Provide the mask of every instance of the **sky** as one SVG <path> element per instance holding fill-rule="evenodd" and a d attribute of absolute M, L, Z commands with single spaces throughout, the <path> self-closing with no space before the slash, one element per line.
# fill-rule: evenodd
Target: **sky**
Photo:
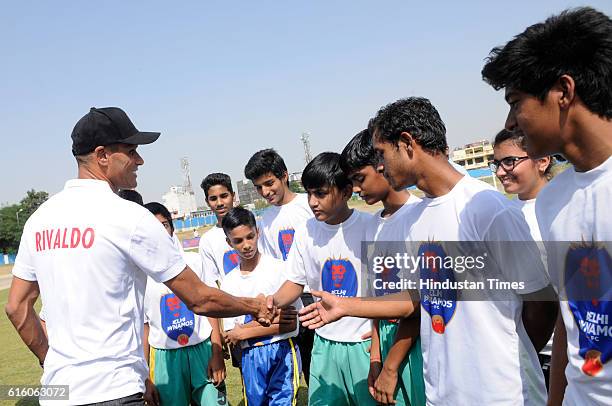
<path fill-rule="evenodd" d="M 244 165 L 255 151 L 273 146 L 284 158 L 291 173 L 304 168 L 301 134 L 308 131 L 313 155 L 326 151 L 340 152 L 353 135 L 362 130 L 379 108 L 402 97 L 419 96 L 430 98 L 446 123 L 449 146 L 456 147 L 476 140 L 491 139 L 503 126 L 507 111 L 502 92 L 497 92 L 482 81 L 480 72 L 490 49 L 506 42 L 532 24 L 569 7 L 590 5 L 612 16 L 612 4 L 609 0 L 577 1 L 562 0 L 468 1 L 384 1 L 339 0 L 291 2 L 271 1 L 158 1 L 154 0 L 50 1 L 3 2 L 0 18 L 0 96 L 0 204 L 16 203 L 31 189 L 59 193 L 67 179 L 76 177 L 76 162 L 72 156 L 70 134 L 75 123 L 92 107 L 118 106 L 124 109 L 140 131 L 161 131 L 158 142 L 138 148 L 146 163 L 138 171 L 138 189 L 146 201 L 159 201 L 172 185 L 183 184 L 180 159 L 188 156 L 198 206 L 205 198 L 198 184 L 210 172 L 227 172 L 235 181 L 243 178 Z"/>

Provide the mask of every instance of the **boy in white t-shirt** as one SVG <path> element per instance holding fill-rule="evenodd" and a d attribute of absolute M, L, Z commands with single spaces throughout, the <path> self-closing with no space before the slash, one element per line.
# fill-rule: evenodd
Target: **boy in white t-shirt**
<path fill-rule="evenodd" d="M 375 399 L 382 403 L 391 403 L 394 399 L 397 405 L 409 405 L 413 406 L 424 405 L 425 401 L 421 347 L 418 333 L 420 321 L 418 315 L 402 325 L 403 329 L 398 331 L 399 319 L 372 320 L 372 344 L 370 355 L 370 370 L 368 380 L 369 388 Z M 382 174 L 382 167 L 374 150 L 370 132 L 366 129 L 356 135 L 343 149 L 341 164 L 353 185 L 353 192 L 358 194 L 369 206 L 382 201 L 384 207 L 375 214 L 367 231 L 365 241 L 406 241 L 408 225 L 405 220 L 406 214 L 420 199 L 405 189 L 398 191 L 394 190 Z M 378 289 L 369 293 L 377 296 L 389 293 L 382 289 Z M 394 280 L 393 270 L 388 270 L 387 274 L 389 281 Z M 412 330 L 417 334 L 411 335 Z"/>
<path fill-rule="evenodd" d="M 309 205 L 315 217 L 296 229 L 296 237 L 288 259 L 288 281 L 272 296 L 268 297 L 268 304 L 276 303 L 281 307 L 290 304 L 302 294 L 305 284 L 316 290 L 324 290 L 340 297 L 358 297 L 361 293 L 361 245 L 372 216 L 368 214 L 350 209 L 347 203 L 352 194 L 351 182 L 340 166 L 340 154 L 328 152 L 317 155 L 305 168 L 301 180 L 308 194 Z M 367 381 L 369 366 L 368 348 L 370 341 L 361 337 L 370 330 L 369 320 L 348 318 L 316 330 L 312 356 L 309 386 L 309 405 L 367 405 L 375 403 L 368 391 Z"/>
<path fill-rule="evenodd" d="M 294 238 L 295 228 L 313 217 L 305 194 L 293 192 L 289 187 L 288 172 L 286 165 L 282 157 L 273 149 L 265 149 L 254 153 L 245 166 L 244 172 L 246 177 L 252 181 L 257 191 L 271 206 L 265 209 L 259 224 L 260 233 L 259 246 L 262 253 L 272 256 L 283 261 L 287 260 Z M 302 362 L 302 368 L 306 382 L 309 381 L 310 362 L 314 336 L 314 331 L 302 328 L 296 340 L 299 344 Z M 305 305 L 312 303 L 312 297 L 307 288 L 300 298 Z"/>
<path fill-rule="evenodd" d="M 396 191 L 415 184 L 426 196 L 406 215 L 409 226 L 407 240 L 418 247 L 419 255 L 456 258 L 461 247 L 457 242 L 485 241 L 496 256 L 487 262 L 483 272 L 475 270 L 465 274 L 451 264 L 440 267 L 419 266 L 420 280 L 436 277 L 451 282 L 461 278 L 480 279 L 496 277 L 519 282 L 516 289 L 480 291 L 486 296 L 472 297 L 479 300 L 464 300 L 470 291 L 454 289 L 437 289 L 420 286 L 419 299 L 412 291 L 395 294 L 409 300 L 340 300 L 323 292 L 312 292 L 324 300 L 309 308 L 313 312 L 303 317 L 313 328 L 346 315 L 374 318 L 394 317 L 396 309 L 403 307 L 408 314 L 418 305 L 421 309 L 421 337 L 427 405 L 485 404 L 506 405 L 544 405 L 546 391 L 536 352 L 549 340 L 555 316 L 555 303 L 530 301 L 543 295 L 553 295 L 537 247 L 530 236 L 528 227 L 518 208 L 502 195 L 483 182 L 462 175 L 453 169 L 445 157 L 446 144 L 445 127 L 437 111 L 427 99 L 412 97 L 399 100 L 382 108 L 371 122 L 370 131 L 373 135 L 374 147 L 384 162 L 384 174 Z M 521 248 L 519 256 L 511 244 L 499 246 L 501 241 L 512 241 Z"/>
<path fill-rule="evenodd" d="M 502 47 L 494 48 L 483 70 L 483 78 L 496 89 L 505 88 L 505 97 L 511 108 L 505 124 L 508 130 L 524 134 L 527 140 L 527 154 L 535 159 L 560 152 L 574 166 L 556 176 L 542 191 L 537 198 L 535 211 L 541 234 L 546 246 L 549 272 L 561 298 L 561 314 L 556 326 L 552 360 L 549 404 L 580 405 L 612 404 L 612 299 L 611 294 L 612 262 L 610 258 L 612 235 L 612 217 L 609 212 L 612 202 L 612 78 L 612 20 L 609 16 L 587 7 L 565 11 L 527 29 Z M 588 287 L 582 294 L 577 294 L 574 289 L 581 286 Z"/>
<path fill-rule="evenodd" d="M 239 256 L 236 251 L 229 246 L 222 228 L 221 223 L 227 212 L 233 208 L 235 195 L 229 175 L 221 173 L 211 173 L 204 178 L 201 184 L 201 187 L 205 194 L 206 202 L 216 216 L 217 224 L 206 232 L 200 239 L 199 244 L 199 253 L 201 257 L 202 265 L 204 271 L 209 279 L 220 283 L 226 274 L 236 267 L 239 262 Z"/>
<path fill-rule="evenodd" d="M 180 406 L 217 404 L 222 405 L 227 404 L 226 392 L 224 383 L 225 375 L 225 368 L 221 345 L 221 338 L 217 319 L 199 316 L 188 309 L 182 301 L 163 284 L 148 277 L 144 303 L 145 323 L 143 344 L 150 371 L 150 379 L 157 389 L 161 403 Z M 152 201 L 144 206 L 159 220 L 170 235 L 174 233 L 171 215 L 164 205 Z M 182 253 L 185 260 L 200 279 L 204 278 L 198 253 Z"/>
<path fill-rule="evenodd" d="M 226 340 L 242 349 L 241 371 L 244 384 L 245 404 L 256 406 L 271 405 L 295 405 L 299 386 L 300 366 L 299 347 L 293 342 L 298 330 L 295 307 L 300 305 L 299 298 L 293 305 L 293 311 L 289 312 L 290 322 L 286 324 L 274 324 L 268 327 L 263 327 L 248 317 L 229 318 L 224 320 L 224 327 L 226 331 Z M 227 241 L 241 256 L 241 263 L 227 274 L 221 284 L 221 290 L 252 297 L 262 294 L 272 294 L 286 281 L 285 262 L 260 253 L 258 249 L 258 231 L 254 215 L 246 209 L 239 207 L 230 210 L 224 218 L 222 224 L 227 237 Z"/>

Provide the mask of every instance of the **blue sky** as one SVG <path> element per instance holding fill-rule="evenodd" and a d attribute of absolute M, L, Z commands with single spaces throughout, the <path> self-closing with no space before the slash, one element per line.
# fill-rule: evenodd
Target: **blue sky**
<path fill-rule="evenodd" d="M 92 106 L 119 106 L 125 109 L 140 130 L 163 132 L 158 142 L 140 149 L 146 163 L 139 171 L 139 189 L 146 201 L 159 200 L 172 184 L 181 184 L 180 157 L 188 156 L 199 205 L 204 201 L 198 185 L 208 172 L 228 172 L 234 180 L 243 178 L 243 166 L 254 151 L 274 146 L 284 157 L 291 172 L 301 170 L 304 163 L 300 134 L 309 131 L 313 153 L 339 151 L 381 106 L 402 97 L 416 95 L 430 98 L 446 122 L 449 145 L 456 146 L 479 139 L 491 139 L 505 120 L 506 106 L 502 95 L 483 83 L 479 72 L 491 48 L 504 43 L 528 26 L 566 8 L 588 4 L 612 15 L 611 1 L 467 1 L 463 2 L 369 1 L 248 2 L 198 1 L 169 2 L 155 1 L 35 1 L 5 2 L 0 17 L 0 46 L 3 58 L 0 68 L 0 169 L 2 173 L 0 203 L 19 201 L 30 188 L 57 193 L 68 178 L 76 177 L 76 164 L 70 152 L 70 133 L 76 121 Z"/>

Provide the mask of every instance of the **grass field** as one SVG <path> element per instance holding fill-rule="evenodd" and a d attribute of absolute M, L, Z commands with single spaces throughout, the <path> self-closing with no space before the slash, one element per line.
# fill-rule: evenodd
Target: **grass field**
<path fill-rule="evenodd" d="M 8 289 L 0 291 L 0 385 L 38 385 L 42 371 L 37 361 L 20 339 L 4 312 L 4 307 L 7 301 Z M 230 405 L 243 405 L 241 380 L 239 372 L 228 363 L 227 367 L 228 375 L 226 383 Z M 0 405 L 12 405 L 27 406 L 38 405 L 37 399 L 24 398 L 16 402 L 12 401 L 0 401 Z M 302 386 L 298 394 L 298 406 L 307 406 L 307 388 Z M 40 302 L 35 306 L 39 310 Z"/>

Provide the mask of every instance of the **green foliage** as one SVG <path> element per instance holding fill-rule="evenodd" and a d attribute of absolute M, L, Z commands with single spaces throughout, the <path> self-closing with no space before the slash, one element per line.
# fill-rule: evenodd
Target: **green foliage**
<path fill-rule="evenodd" d="M 254 205 L 256 210 L 267 208 L 267 207 L 271 205 L 264 199 L 258 199 L 254 201 Z"/>
<path fill-rule="evenodd" d="M 48 199 L 48 193 L 43 191 L 38 192 L 32 189 L 26 195 L 20 202 L 21 203 L 0 208 L 0 251 L 3 253 L 13 253 L 17 251 L 25 222 L 38 207 Z"/>
<path fill-rule="evenodd" d="M 296 180 L 294 180 L 289 182 L 289 188 L 292 192 L 299 193 L 305 193 L 305 190 L 302 185 L 300 181 Z"/>

